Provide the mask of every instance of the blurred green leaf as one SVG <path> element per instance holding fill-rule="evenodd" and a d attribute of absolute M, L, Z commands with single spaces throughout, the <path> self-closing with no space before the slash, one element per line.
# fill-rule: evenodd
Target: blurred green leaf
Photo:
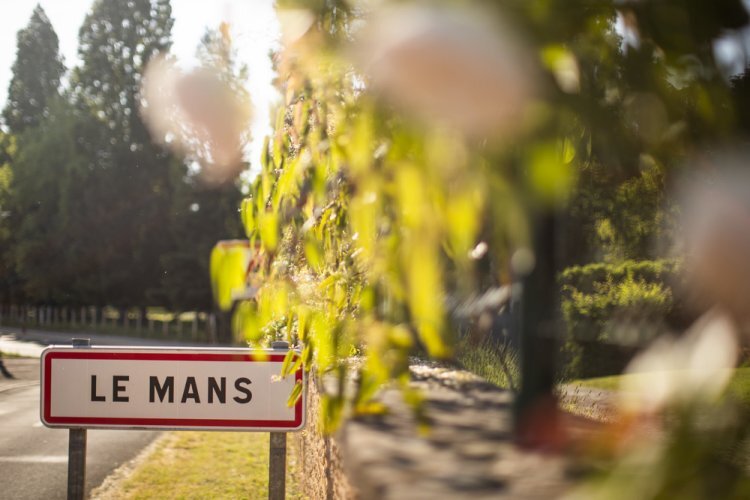
<path fill-rule="evenodd" d="M 257 307 L 254 301 L 241 301 L 236 308 L 232 317 L 232 327 L 235 338 L 241 338 L 251 342 L 259 342 L 263 336 L 262 325 L 258 318 L 257 311 Z"/>
<path fill-rule="evenodd" d="M 293 389 L 287 401 L 287 406 L 292 407 L 295 405 L 302 395 L 303 388 L 304 388 L 303 382 L 300 380 L 295 383 L 295 384 Z"/>
<path fill-rule="evenodd" d="M 220 308 L 224 311 L 230 310 L 235 296 L 245 290 L 246 286 L 245 278 L 248 266 L 250 262 L 251 254 L 247 241 L 241 240 L 219 242 L 212 251 L 210 262 L 210 269 L 212 288 L 215 300 Z"/>
<path fill-rule="evenodd" d="M 528 159 L 529 179 L 532 189 L 538 200 L 547 205 L 559 205 L 567 201 L 571 196 L 576 179 L 576 173 L 573 164 L 564 160 L 575 158 L 575 152 L 570 142 L 562 141 L 558 143 L 545 143 L 534 146 Z"/>

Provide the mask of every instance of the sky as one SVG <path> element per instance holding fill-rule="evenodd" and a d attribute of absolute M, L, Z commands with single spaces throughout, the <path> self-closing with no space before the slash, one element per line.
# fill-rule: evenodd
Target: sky
<path fill-rule="evenodd" d="M 174 20 L 172 53 L 186 65 L 195 64 L 195 50 L 206 28 L 217 28 L 223 20 L 230 23 L 232 36 L 240 60 L 248 65 L 250 76 L 248 86 L 254 105 L 253 143 L 248 154 L 250 161 L 256 165 L 263 137 L 270 132 L 269 107 L 277 97 L 271 83 L 273 72 L 268 54 L 279 38 L 279 27 L 274 11 L 273 0 L 171 0 Z M 27 24 L 36 3 L 41 4 L 58 35 L 60 47 L 67 69 L 76 66 L 79 62 L 77 54 L 78 31 L 95 0 L 0 0 L 0 104 L 0 108 L 4 107 L 11 74 L 11 68 L 16 56 L 16 33 Z"/>

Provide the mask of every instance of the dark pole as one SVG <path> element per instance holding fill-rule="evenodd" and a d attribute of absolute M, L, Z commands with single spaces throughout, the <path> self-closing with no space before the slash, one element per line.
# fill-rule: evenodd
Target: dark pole
<path fill-rule="evenodd" d="M 534 268 L 524 277 L 521 304 L 520 366 L 521 370 L 520 390 L 515 402 L 514 415 L 516 436 L 521 444 L 534 445 L 535 440 L 542 437 L 536 434 L 535 422 L 538 412 L 556 411 L 554 396 L 557 307 L 556 286 L 555 246 L 556 236 L 555 211 L 550 209 L 538 212 L 533 222 L 533 240 Z M 554 414 L 547 417 L 555 418 Z"/>
<path fill-rule="evenodd" d="M 286 464 L 286 451 L 287 437 L 285 432 L 271 432 L 270 437 L 269 460 L 269 483 L 268 496 L 269 500 L 284 500 L 285 496 Z M 289 343 L 285 341 L 276 341 L 272 343 L 272 349 L 277 349 L 286 351 L 289 347 Z"/>
<path fill-rule="evenodd" d="M 87 435 L 87 429 L 69 429 L 69 448 L 68 471 L 67 500 L 83 500 L 85 493 L 86 459 Z M 85 348 L 90 347 L 90 340 L 74 338 L 72 344 L 74 348 Z"/>

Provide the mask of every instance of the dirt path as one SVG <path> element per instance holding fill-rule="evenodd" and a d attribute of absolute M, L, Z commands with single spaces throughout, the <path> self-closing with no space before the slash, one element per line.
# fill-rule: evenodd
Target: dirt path
<path fill-rule="evenodd" d="M 573 414 L 602 422 L 610 421 L 614 418 L 616 410 L 616 400 L 617 396 L 616 392 L 603 389 L 586 387 L 576 384 L 566 384 L 559 387 L 559 392 L 560 404 L 563 409 Z"/>

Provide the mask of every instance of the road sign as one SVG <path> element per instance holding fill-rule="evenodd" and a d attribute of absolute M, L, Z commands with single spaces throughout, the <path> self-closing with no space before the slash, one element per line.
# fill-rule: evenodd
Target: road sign
<path fill-rule="evenodd" d="M 305 404 L 305 391 L 291 408 L 286 403 L 296 384 L 305 384 L 304 373 L 301 368 L 283 379 L 279 376 L 287 351 L 236 349 L 97 347 L 78 349 L 67 347 L 50 347 L 43 351 L 41 359 L 41 421 L 49 427 L 189 429 L 281 432 L 299 430 L 304 426 Z M 299 353 L 293 352 L 294 361 Z"/>

